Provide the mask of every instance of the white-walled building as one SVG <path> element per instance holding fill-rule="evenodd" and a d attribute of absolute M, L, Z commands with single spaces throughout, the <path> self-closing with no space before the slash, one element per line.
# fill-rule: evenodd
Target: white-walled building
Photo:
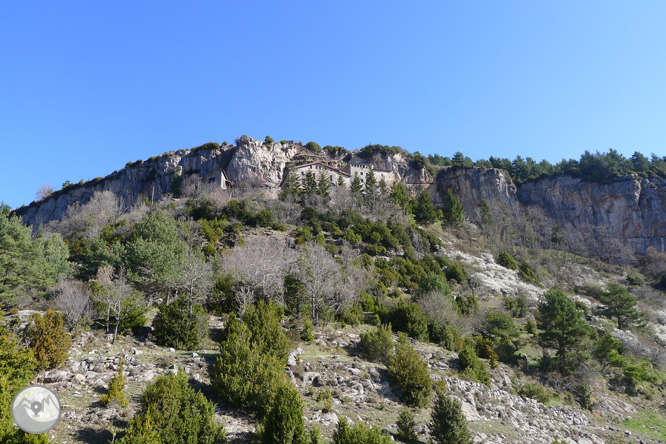
<path fill-rule="evenodd" d="M 205 186 L 213 186 L 222 189 L 226 189 L 231 187 L 231 183 L 228 179 L 224 171 L 220 169 L 209 174 L 203 177 L 202 182 Z"/>
<path fill-rule="evenodd" d="M 336 186 L 340 176 L 342 177 L 346 186 L 348 186 L 351 180 L 351 176 L 343 171 L 325 164 L 318 162 L 304 164 L 293 167 L 293 171 L 301 182 L 304 184 L 307 173 L 311 172 L 317 182 L 323 173 L 332 186 Z"/>
<path fill-rule="evenodd" d="M 358 156 L 354 155 L 347 164 L 342 171 L 352 177 L 357 174 L 363 183 L 365 183 L 365 179 L 370 171 L 372 170 L 378 183 L 383 179 L 387 184 L 391 184 L 394 180 L 394 176 L 392 171 L 387 169 L 378 168 L 371 165 L 366 161 Z"/>

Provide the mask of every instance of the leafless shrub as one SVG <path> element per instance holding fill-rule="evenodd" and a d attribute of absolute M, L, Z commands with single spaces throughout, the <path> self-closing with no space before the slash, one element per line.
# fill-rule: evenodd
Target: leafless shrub
<path fill-rule="evenodd" d="M 39 189 L 36 193 L 36 201 L 40 201 L 44 200 L 49 197 L 52 193 L 53 192 L 53 188 L 50 184 L 46 183 L 46 184 L 41 185 Z"/>
<path fill-rule="evenodd" d="M 90 292 L 85 284 L 78 281 L 61 279 L 53 290 L 53 294 L 55 297 L 55 305 L 56 309 L 64 314 L 66 324 L 69 329 L 73 330 L 82 324 L 88 322 L 92 316 L 92 309 L 91 305 Z"/>
<path fill-rule="evenodd" d="M 221 267 L 222 271 L 232 276 L 236 282 L 236 295 L 241 315 L 249 303 L 253 301 L 257 292 L 261 292 L 266 298 L 283 305 L 283 276 L 289 269 L 296 259 L 296 252 L 286 246 L 282 239 L 258 236 L 246 239 L 245 244 L 236 246 L 222 258 Z"/>
<path fill-rule="evenodd" d="M 117 338 L 118 330 L 121 323 L 125 320 L 133 316 L 145 306 L 145 301 L 140 293 L 136 292 L 132 286 L 127 282 L 124 270 L 120 271 L 114 280 L 112 267 L 99 267 L 96 281 L 101 285 L 101 290 L 95 294 L 95 300 L 101 306 L 103 311 L 102 315 L 106 317 L 106 328 L 108 333 L 113 327 L 113 343 Z"/>
<path fill-rule="evenodd" d="M 654 247 L 650 247 L 640 261 L 640 265 L 643 273 L 651 278 L 659 278 L 663 275 L 666 275 L 666 252 L 658 252 Z"/>
<path fill-rule="evenodd" d="M 122 203 L 112 191 L 94 192 L 90 200 L 86 203 L 82 205 L 76 203 L 68 207 L 66 215 L 61 221 L 54 222 L 48 225 L 50 230 L 60 232 L 66 239 L 73 236 L 80 237 L 84 237 L 89 240 L 98 236 L 101 231 L 108 223 L 112 219 L 118 218 L 122 212 Z"/>
<path fill-rule="evenodd" d="M 173 276 L 174 281 L 167 284 L 176 291 L 176 295 L 181 294 L 187 298 L 189 314 L 192 315 L 194 306 L 203 303 L 211 292 L 214 284 L 212 264 L 196 255 L 192 250 L 189 250 L 185 261 L 180 265 L 179 272 Z"/>
<path fill-rule="evenodd" d="M 363 279 L 360 274 L 356 274 L 355 268 L 351 263 L 352 259 L 351 255 L 342 259 L 347 261 L 348 265 L 344 271 L 341 266 L 324 247 L 313 241 L 307 245 L 299 259 L 298 275 L 304 286 L 304 291 L 308 298 L 311 305 L 313 321 L 316 325 L 327 308 L 330 313 L 327 322 L 333 318 L 335 314 L 355 297 L 358 283 Z"/>

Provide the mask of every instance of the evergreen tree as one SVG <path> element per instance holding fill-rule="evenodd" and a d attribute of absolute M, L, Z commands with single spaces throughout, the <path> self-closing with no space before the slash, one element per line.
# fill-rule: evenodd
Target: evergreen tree
<path fill-rule="evenodd" d="M 303 407 L 301 398 L 299 392 L 291 386 L 291 384 L 286 383 L 279 386 L 276 392 L 275 398 L 268 413 L 264 418 L 259 431 L 260 441 L 261 444 L 305 444 L 307 440 L 303 417 Z"/>
<path fill-rule="evenodd" d="M 184 444 L 222 444 L 226 442 L 224 428 L 215 424 L 214 417 L 215 405 L 206 399 L 202 392 L 197 392 L 189 386 L 186 376 L 182 373 L 178 375 L 169 374 L 159 377 L 153 384 L 148 387 L 143 395 L 141 411 L 130 422 L 126 431 L 126 435 L 118 442 L 122 444 L 159 444 L 163 443 Z"/>
<path fill-rule="evenodd" d="M 424 225 L 428 225 L 432 223 L 436 220 L 437 216 L 437 211 L 432 202 L 431 197 L 427 189 L 425 187 L 420 193 L 417 198 L 416 203 L 414 210 L 414 215 L 416 222 Z"/>
<path fill-rule="evenodd" d="M 443 208 L 443 213 L 442 218 L 445 224 L 453 226 L 458 226 L 462 224 L 463 220 L 464 209 L 461 202 L 456 197 L 453 193 L 452 190 L 448 190 L 444 197 Z"/>
<path fill-rule="evenodd" d="M 337 181 L 337 185 L 340 189 L 341 188 L 345 187 L 345 182 L 342 174 L 339 174 L 338 177 Z"/>
<path fill-rule="evenodd" d="M 223 338 L 220 344 L 220 354 L 211 370 L 211 382 L 213 386 L 223 398 L 237 406 L 253 409 L 261 413 L 266 413 L 272 404 L 278 386 L 284 382 L 284 372 L 285 362 L 268 353 L 264 352 L 263 345 L 252 340 L 253 336 L 247 324 L 242 322 L 232 313 L 229 317 L 223 333 Z"/>
<path fill-rule="evenodd" d="M 354 176 L 351 182 L 350 188 L 352 196 L 357 203 L 362 203 L 362 193 L 363 185 L 361 180 L 357 173 L 354 173 Z"/>
<path fill-rule="evenodd" d="M 592 352 L 592 356 L 602 364 L 602 370 L 604 370 L 608 367 L 616 367 L 623 368 L 628 364 L 622 353 L 622 347 L 620 342 L 612 336 L 609 332 L 605 332 L 603 336 L 598 339 Z"/>
<path fill-rule="evenodd" d="M 311 171 L 307 171 L 305 178 L 304 189 L 304 194 L 309 197 L 314 196 L 317 192 L 318 188 L 316 179 L 314 175 Z"/>
<path fill-rule="evenodd" d="M 65 362 L 67 358 L 69 349 L 71 345 L 71 337 L 64 324 L 64 317 L 51 308 L 42 316 L 35 318 L 34 323 L 29 329 L 30 347 L 34 354 L 37 360 L 37 367 L 39 370 L 56 368 Z"/>
<path fill-rule="evenodd" d="M 161 345 L 174 348 L 188 350 L 196 350 L 208 332 L 208 319 L 206 313 L 201 305 L 194 305 L 192 313 L 189 313 L 189 304 L 186 298 L 182 296 L 168 304 L 164 303 L 160 304 L 158 312 L 153 321 L 153 331 L 157 342 Z"/>
<path fill-rule="evenodd" d="M 472 441 L 472 437 L 468 429 L 467 422 L 463 414 L 460 403 L 450 398 L 442 391 L 438 390 L 433 408 L 431 412 L 431 422 L 428 427 L 430 438 L 430 443 L 435 444 L 470 444 Z"/>
<path fill-rule="evenodd" d="M 554 289 L 544 293 L 544 301 L 540 304 L 536 315 L 538 327 L 542 331 L 539 336 L 540 343 L 545 347 L 556 348 L 556 358 L 555 365 L 561 371 L 567 372 L 581 364 L 585 356 L 582 352 L 583 339 L 591 333 L 590 328 L 585 321 L 581 312 L 577 307 L 574 301 L 559 289 Z"/>
<path fill-rule="evenodd" d="M 289 171 L 288 175 L 283 188 L 280 195 L 281 200 L 286 201 L 299 201 L 302 193 L 300 180 L 294 171 Z"/>
<path fill-rule="evenodd" d="M 326 174 L 322 171 L 319 176 L 317 186 L 317 194 L 326 200 L 330 199 L 329 191 L 330 193 L 330 181 Z"/>
<path fill-rule="evenodd" d="M 401 182 L 394 182 L 391 189 L 391 197 L 396 204 L 402 209 L 405 215 L 407 214 L 409 199 L 405 185 Z"/>
<path fill-rule="evenodd" d="M 386 198 L 389 194 L 389 190 L 388 185 L 385 180 L 383 176 L 379 179 L 378 186 L 380 195 L 382 198 Z"/>
<path fill-rule="evenodd" d="M 376 178 L 372 169 L 371 168 L 366 177 L 364 188 L 364 197 L 366 204 L 371 208 L 369 209 L 374 209 L 377 201 L 378 187 Z"/>
<path fill-rule="evenodd" d="M 404 408 L 400 411 L 396 425 L 398 430 L 397 436 L 399 440 L 406 443 L 410 443 L 416 441 L 417 437 L 415 429 L 416 425 L 414 414 L 409 408 Z"/>
<path fill-rule="evenodd" d="M 615 283 L 609 283 L 606 291 L 601 294 L 600 299 L 605 306 L 599 310 L 600 314 L 610 318 L 614 318 L 617 322 L 619 329 L 624 329 L 633 325 L 640 324 L 644 317 L 644 315 L 636 309 L 636 297 L 631 294 L 625 287 Z"/>
<path fill-rule="evenodd" d="M 169 283 L 178 282 L 180 267 L 185 261 L 187 253 L 187 244 L 181 239 L 174 219 L 162 211 L 152 211 L 144 217 L 142 221 L 137 223 L 125 250 L 125 260 L 132 272 L 131 276 L 137 285 L 150 293 L 171 293 L 172 289 Z"/>
<path fill-rule="evenodd" d="M 406 405 L 416 407 L 425 407 L 429 401 L 432 391 L 432 384 L 427 364 L 414 349 L 409 342 L 406 335 L 402 335 L 396 348 L 395 354 L 390 357 L 388 368 L 390 377 L 396 381 L 403 394 L 403 399 Z"/>

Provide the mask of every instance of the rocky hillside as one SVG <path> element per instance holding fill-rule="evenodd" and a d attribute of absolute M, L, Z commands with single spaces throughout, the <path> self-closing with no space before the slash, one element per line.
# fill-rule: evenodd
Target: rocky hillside
<path fill-rule="evenodd" d="M 643 255 L 651 246 L 658 251 L 666 251 L 666 179 L 642 179 L 633 175 L 624 176 L 611 183 L 584 182 L 580 179 L 564 176 L 528 182 L 516 186 L 504 171 L 496 169 L 447 167 L 436 169 L 414 161 L 409 152 L 387 153 L 375 152 L 367 160 L 375 166 L 388 169 L 414 193 L 426 186 L 437 203 L 448 190 L 452 190 L 462 202 L 468 216 L 474 221 L 479 219 L 479 209 L 484 199 L 493 205 L 497 214 L 505 212 L 515 219 L 526 209 L 536 210 L 544 228 L 551 229 L 555 226 L 562 233 L 573 232 L 582 233 L 579 239 L 572 239 L 568 242 L 579 247 L 576 252 L 595 255 L 602 248 L 609 250 L 609 245 L 613 243 Z M 159 200 L 170 191 L 175 177 L 205 176 L 215 171 L 224 170 L 233 187 L 262 186 L 270 190 L 277 190 L 283 182 L 288 166 L 311 161 L 323 161 L 343 167 L 345 151 L 332 154 L 322 151 L 314 153 L 295 142 L 262 142 L 243 136 L 233 145 L 208 144 L 192 149 L 165 153 L 147 160 L 128 163 L 126 167 L 105 177 L 71 186 L 53 193 L 51 197 L 18 209 L 16 213 L 23 216 L 24 222 L 35 227 L 63 217 L 68 207 L 74 203 L 84 204 L 97 191 L 111 191 L 120 197 L 128 207 L 142 199 Z"/>

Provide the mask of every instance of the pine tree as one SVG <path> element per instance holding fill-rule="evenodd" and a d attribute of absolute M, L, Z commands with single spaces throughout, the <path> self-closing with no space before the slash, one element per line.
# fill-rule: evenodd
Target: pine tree
<path fill-rule="evenodd" d="M 430 436 L 430 442 L 433 444 L 468 444 L 472 442 L 472 438 L 467 426 L 467 422 L 463 414 L 460 403 L 446 396 L 444 392 L 438 390 L 434 405 L 431 414 L 431 422 L 428 427 Z"/>
<path fill-rule="evenodd" d="M 554 289 L 545 293 L 543 302 L 539 305 L 536 317 L 539 328 L 542 332 L 539 337 L 542 346 L 556 348 L 556 367 L 561 371 L 568 372 L 580 364 L 584 357 L 581 348 L 584 338 L 590 334 L 590 328 L 585 321 L 580 310 L 576 306 L 575 302 L 562 291 L 558 289 Z"/>
<path fill-rule="evenodd" d="M 322 171 L 319 176 L 317 186 L 317 194 L 326 200 L 330 199 L 329 191 L 330 193 L 330 181 L 326 174 Z"/>
<path fill-rule="evenodd" d="M 424 187 L 417 198 L 416 205 L 414 211 L 414 215 L 416 222 L 424 225 L 428 225 L 432 223 L 436 220 L 437 216 L 437 211 L 432 202 L 431 197 L 428 191 Z"/>
<path fill-rule="evenodd" d="M 366 177 L 364 188 L 364 197 L 366 204 L 371 208 L 369 209 L 374 209 L 377 199 L 377 195 L 378 191 L 377 182 L 376 178 L 372 169 L 371 168 Z"/>
<path fill-rule="evenodd" d="M 363 185 L 361 180 L 357 173 L 354 173 L 354 176 L 351 182 L 350 188 L 352 196 L 357 203 L 362 203 L 362 193 Z"/>
<path fill-rule="evenodd" d="M 270 410 L 264 418 L 259 431 L 260 441 L 261 444 L 305 444 L 307 440 L 303 417 L 303 407 L 300 395 L 290 384 L 285 383 L 279 386 Z"/>
<path fill-rule="evenodd" d="M 311 171 L 307 171 L 305 178 L 304 189 L 304 194 L 309 197 L 311 197 L 316 193 L 318 188 L 316 179 L 314 175 Z"/>
<path fill-rule="evenodd" d="M 416 407 L 422 407 L 426 406 L 430 399 L 432 391 L 432 383 L 427 364 L 418 353 L 411 345 L 404 335 L 399 341 L 394 354 L 390 357 L 388 368 L 390 377 L 396 381 L 403 394 L 403 399 L 406 405 Z"/>
<path fill-rule="evenodd" d="M 405 185 L 401 182 L 394 182 L 391 191 L 391 197 L 396 204 L 402 209 L 405 215 L 407 214 L 409 199 Z"/>
<path fill-rule="evenodd" d="M 343 177 L 341 173 L 340 175 L 339 173 L 337 181 L 337 185 L 340 189 L 341 188 L 345 187 L 345 182 Z"/>
<path fill-rule="evenodd" d="M 600 299 L 605 306 L 599 310 L 600 314 L 616 320 L 618 325 L 618 329 L 624 329 L 633 325 L 640 324 L 645 316 L 635 308 L 637 300 L 625 287 L 615 283 L 609 283 L 606 291 L 601 294 Z"/>
<path fill-rule="evenodd" d="M 285 182 L 283 189 L 279 197 L 284 201 L 296 201 L 300 200 L 301 193 L 302 193 L 300 181 L 298 177 L 294 171 L 290 171 Z"/>
<path fill-rule="evenodd" d="M 400 411 L 396 425 L 398 429 L 397 437 L 401 441 L 406 443 L 410 443 L 416 441 L 417 436 L 415 430 L 416 424 L 414 414 L 409 408 L 404 408 Z"/>
<path fill-rule="evenodd" d="M 463 219 L 464 209 L 460 201 L 456 197 L 453 193 L 452 190 L 448 190 L 444 197 L 443 208 L 443 221 L 448 225 L 454 226 L 458 226 L 462 223 Z"/>

